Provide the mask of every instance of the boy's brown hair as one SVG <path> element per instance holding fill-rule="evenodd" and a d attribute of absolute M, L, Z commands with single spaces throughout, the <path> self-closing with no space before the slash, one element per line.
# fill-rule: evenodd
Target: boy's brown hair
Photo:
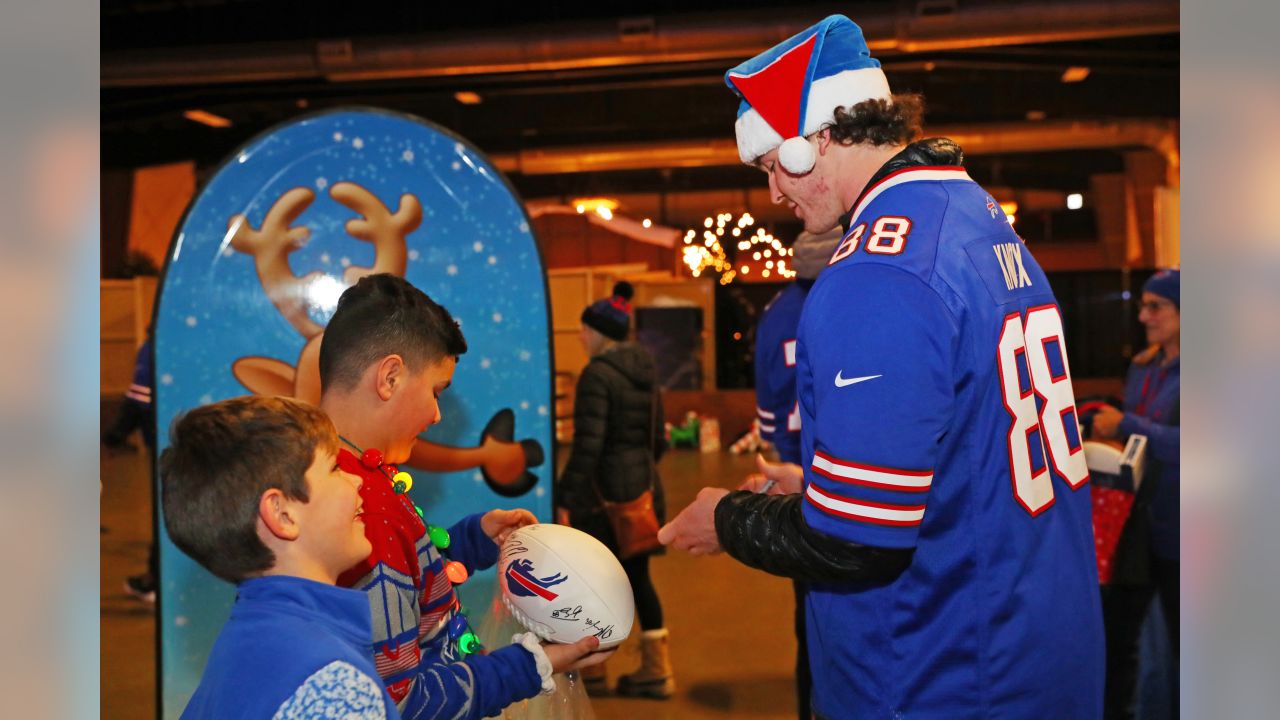
<path fill-rule="evenodd" d="M 290 499 L 309 501 L 306 472 L 313 462 L 317 448 L 336 452 L 338 441 L 336 430 L 327 415 L 315 407 L 284 397 L 249 396 L 226 400 L 193 409 L 176 419 L 170 431 L 169 444 L 160 457 L 161 498 L 165 525 L 174 544 L 216 576 L 235 583 L 272 568 L 276 557 L 258 536 L 256 528 L 260 498 L 268 489 L 279 489 Z"/>
<path fill-rule="evenodd" d="M 458 324 L 447 310 L 403 278 L 388 274 L 375 274 L 364 277 L 342 294 L 334 314 L 326 326 L 318 360 L 323 393 L 335 389 L 346 390 L 355 386 L 368 366 L 391 354 L 398 354 L 412 371 L 417 372 L 447 356 L 458 357 L 467 351 L 467 345 Z"/>

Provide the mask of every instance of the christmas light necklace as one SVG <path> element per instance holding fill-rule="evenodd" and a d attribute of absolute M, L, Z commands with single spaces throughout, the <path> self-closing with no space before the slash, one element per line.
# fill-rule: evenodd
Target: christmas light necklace
<path fill-rule="evenodd" d="M 457 561 L 450 560 L 444 566 L 445 574 L 454 586 L 454 616 L 448 624 L 447 635 L 450 641 L 455 643 L 463 657 L 478 652 L 483 652 L 483 647 L 477 636 L 472 630 L 455 587 L 466 582 L 469 576 L 465 566 Z M 393 491 L 398 495 L 406 495 L 413 485 L 413 478 L 409 473 L 384 463 L 382 452 L 373 448 L 364 450 L 348 439 L 340 435 L 340 439 L 359 454 L 361 464 L 367 469 L 377 470 L 391 483 Z M 422 508 L 414 502 L 413 508 L 425 526 L 432 544 L 443 551 L 451 545 L 451 537 L 447 529 L 426 523 Z"/>

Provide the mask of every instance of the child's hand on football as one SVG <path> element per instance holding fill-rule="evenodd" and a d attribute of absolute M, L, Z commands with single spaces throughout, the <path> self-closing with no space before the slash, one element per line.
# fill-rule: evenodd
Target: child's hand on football
<path fill-rule="evenodd" d="M 552 664 L 554 674 L 583 668 L 603 663 L 616 651 L 616 647 L 603 651 L 598 651 L 599 639 L 593 636 L 589 636 L 571 644 L 544 644 L 543 648 Z"/>
<path fill-rule="evenodd" d="M 524 526 L 538 523 L 537 519 L 530 511 L 523 509 L 508 510 L 496 509 L 483 515 L 481 519 L 481 528 L 497 545 L 501 546 L 508 536 L 517 529 Z"/>

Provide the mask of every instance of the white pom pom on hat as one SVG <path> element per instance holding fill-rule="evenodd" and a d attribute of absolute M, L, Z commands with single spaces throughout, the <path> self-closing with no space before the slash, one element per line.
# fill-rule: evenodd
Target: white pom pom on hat
<path fill-rule="evenodd" d="M 794 175 L 801 175 L 809 173 L 813 168 L 816 162 L 816 155 L 813 145 L 806 137 L 791 137 L 780 144 L 778 152 L 778 160 L 786 171 Z"/>

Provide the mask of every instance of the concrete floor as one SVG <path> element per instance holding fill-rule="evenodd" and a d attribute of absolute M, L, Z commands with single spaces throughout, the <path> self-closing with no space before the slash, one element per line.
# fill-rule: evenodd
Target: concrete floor
<path fill-rule="evenodd" d="M 653 561 L 653 574 L 671 633 L 671 645 L 678 686 L 676 696 L 667 702 L 609 697 L 593 698 L 592 705 L 596 718 L 694 719 L 724 718 L 780 719 L 796 717 L 793 672 L 795 645 L 792 629 L 793 601 L 789 582 L 748 569 L 726 557 L 696 558 L 674 552 Z M 123 593 L 124 578 L 143 570 L 150 534 L 151 493 L 145 456 L 137 452 L 103 453 L 101 573 L 102 717 L 112 720 L 155 718 L 155 616 L 149 607 Z M 724 452 L 709 454 L 681 450 L 669 452 L 660 465 L 672 514 L 687 505 L 703 485 L 735 486 L 752 468 L 751 456 L 737 457 Z M 638 628 L 607 666 L 611 681 L 638 665 Z"/>

